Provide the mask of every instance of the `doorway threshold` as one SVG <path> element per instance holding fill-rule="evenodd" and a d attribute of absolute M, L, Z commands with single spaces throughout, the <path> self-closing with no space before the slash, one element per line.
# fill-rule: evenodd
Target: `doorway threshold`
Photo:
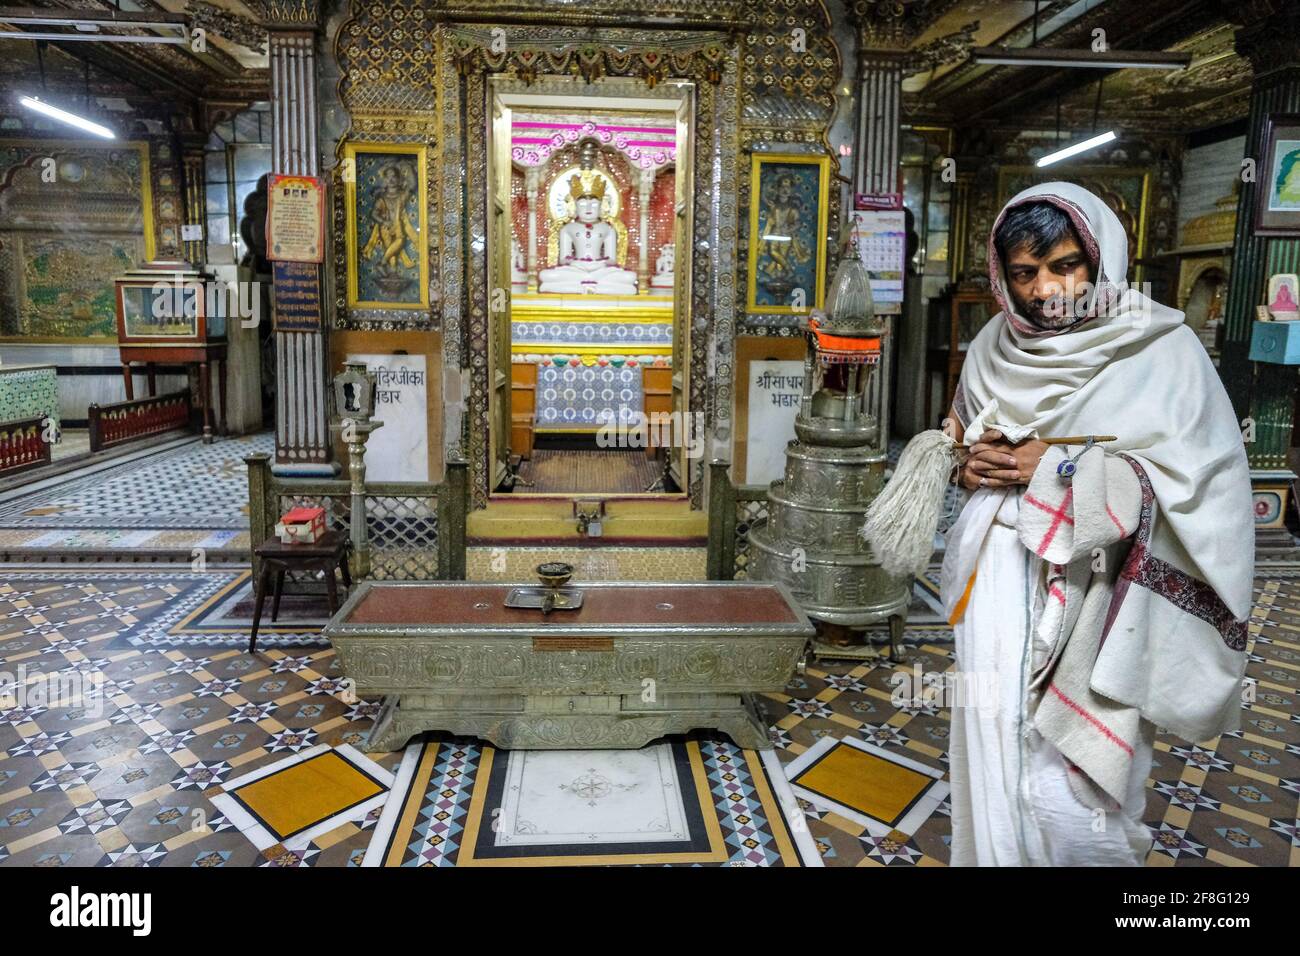
<path fill-rule="evenodd" d="M 516 494 L 492 496 L 486 508 L 470 512 L 467 519 L 467 544 L 564 544 L 577 547 L 626 546 L 701 546 L 707 543 L 708 531 L 707 515 L 701 511 L 692 511 L 686 495 Z M 600 536 L 593 536 L 579 531 L 576 510 L 577 502 L 589 507 L 597 502 L 604 508 Z"/>

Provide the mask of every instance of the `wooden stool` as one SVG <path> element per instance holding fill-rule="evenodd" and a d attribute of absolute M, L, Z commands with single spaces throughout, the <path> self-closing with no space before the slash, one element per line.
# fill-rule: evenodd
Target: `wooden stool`
<path fill-rule="evenodd" d="M 340 569 L 346 586 L 351 587 L 352 582 L 347 564 L 347 553 L 351 541 L 338 531 L 328 531 L 315 543 L 286 544 L 277 539 L 270 540 L 255 548 L 255 555 L 261 559 L 261 568 L 256 587 L 255 607 L 248 651 L 254 653 L 270 573 L 275 572 L 271 621 L 276 622 L 285 572 L 291 570 L 323 571 L 331 614 L 337 611 L 339 606 L 334 570 Z"/>

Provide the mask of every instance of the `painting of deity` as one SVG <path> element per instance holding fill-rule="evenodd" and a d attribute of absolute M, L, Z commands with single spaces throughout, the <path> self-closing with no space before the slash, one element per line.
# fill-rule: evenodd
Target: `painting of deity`
<path fill-rule="evenodd" d="M 822 306 L 826 252 L 826 230 L 830 160 L 828 156 L 755 153 L 752 162 L 747 311 L 767 313 L 802 313 Z"/>
<path fill-rule="evenodd" d="M 353 145 L 345 149 L 345 178 L 348 231 L 349 306 L 363 308 L 424 308 L 428 306 L 425 152 L 422 146 Z"/>

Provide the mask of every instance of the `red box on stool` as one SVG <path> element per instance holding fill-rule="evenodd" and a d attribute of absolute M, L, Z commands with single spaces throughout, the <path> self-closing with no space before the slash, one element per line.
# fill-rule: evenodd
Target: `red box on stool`
<path fill-rule="evenodd" d="M 314 543 L 326 534 L 325 521 L 325 513 L 323 507 L 297 507 L 284 514 L 275 527 L 276 533 L 282 542 L 287 544 L 302 543 Z"/>

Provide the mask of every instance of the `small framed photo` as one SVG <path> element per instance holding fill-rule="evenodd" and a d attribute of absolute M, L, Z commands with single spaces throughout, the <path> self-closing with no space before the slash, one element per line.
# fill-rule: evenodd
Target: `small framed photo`
<path fill-rule="evenodd" d="M 1300 235 L 1300 114 L 1273 114 L 1266 119 L 1265 148 L 1257 169 L 1256 191 L 1257 195 L 1255 233 L 1271 235 Z"/>

